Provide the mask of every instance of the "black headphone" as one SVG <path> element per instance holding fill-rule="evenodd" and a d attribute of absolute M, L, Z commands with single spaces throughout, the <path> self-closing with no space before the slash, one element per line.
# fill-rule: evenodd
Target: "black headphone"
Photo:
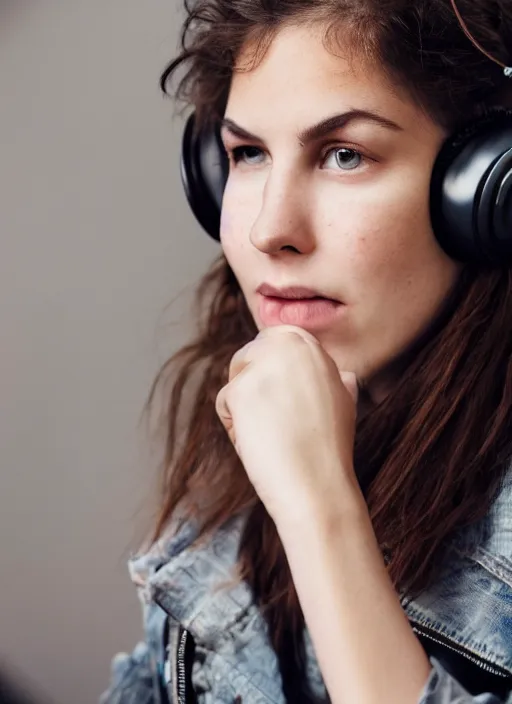
<path fill-rule="evenodd" d="M 430 192 L 430 208 L 433 231 L 441 247 L 452 258 L 460 261 L 495 267 L 512 265 L 512 111 L 496 107 L 477 120 L 459 130 L 445 141 L 437 157 L 432 174 Z M 223 194 L 228 175 L 229 163 L 221 139 L 218 125 L 199 130 L 195 129 L 195 115 L 191 114 L 187 122 L 182 141 L 181 176 L 189 204 L 198 222 L 213 239 L 220 240 L 220 217 Z"/>

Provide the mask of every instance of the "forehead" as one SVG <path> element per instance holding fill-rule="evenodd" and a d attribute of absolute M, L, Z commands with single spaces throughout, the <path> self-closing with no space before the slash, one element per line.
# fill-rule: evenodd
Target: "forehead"
<path fill-rule="evenodd" d="M 233 75 L 226 113 L 233 120 L 242 122 L 247 129 L 252 125 L 261 128 L 289 120 L 294 123 L 310 123 L 328 114 L 354 109 L 363 109 L 387 114 L 391 119 L 400 118 L 402 122 L 414 124 L 420 116 L 420 110 L 398 86 L 393 85 L 381 67 L 363 62 L 356 51 L 350 51 L 348 46 L 343 47 L 343 31 L 338 35 L 341 39 L 339 50 L 325 44 L 326 26 L 319 24 L 285 26 L 277 32 L 262 60 L 254 66 L 255 45 L 248 42 L 240 54 Z"/>

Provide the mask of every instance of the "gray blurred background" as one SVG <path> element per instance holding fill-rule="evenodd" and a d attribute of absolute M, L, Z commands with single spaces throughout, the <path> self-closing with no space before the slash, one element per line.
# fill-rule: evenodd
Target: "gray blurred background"
<path fill-rule="evenodd" d="M 142 633 L 139 603 L 126 571 L 126 560 L 150 522 L 155 469 L 139 414 L 159 365 L 185 340 L 188 330 L 187 311 L 194 284 L 218 251 L 194 223 L 180 186 L 178 164 L 182 125 L 170 100 L 162 98 L 157 84 L 160 71 L 176 49 L 182 4 L 175 0 L 0 0 L 0 632 L 0 667 L 33 691 L 35 704 L 92 704 L 107 684 L 111 657 L 119 650 L 130 650 Z"/>

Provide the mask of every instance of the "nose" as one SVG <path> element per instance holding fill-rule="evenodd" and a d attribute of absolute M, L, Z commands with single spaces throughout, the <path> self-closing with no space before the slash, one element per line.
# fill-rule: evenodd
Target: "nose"
<path fill-rule="evenodd" d="M 290 250 L 305 254 L 313 251 L 315 247 L 315 241 L 308 202 L 308 191 L 306 182 L 290 172 L 286 174 L 280 173 L 273 169 L 269 174 L 264 187 L 261 208 L 250 232 L 250 242 L 260 251 L 269 254 L 275 254 L 284 250 Z"/>

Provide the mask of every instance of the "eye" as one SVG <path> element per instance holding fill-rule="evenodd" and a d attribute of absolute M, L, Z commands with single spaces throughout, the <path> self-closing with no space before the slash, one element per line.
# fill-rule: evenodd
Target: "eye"
<path fill-rule="evenodd" d="M 230 156 L 235 164 L 242 163 L 249 166 L 255 166 L 263 163 L 265 156 L 264 152 L 257 147 L 245 145 L 233 148 L 229 153 Z"/>
<path fill-rule="evenodd" d="M 325 168 L 330 168 L 339 169 L 347 171 L 353 170 L 360 166 L 364 160 L 363 156 L 360 153 L 353 149 L 345 147 L 336 147 L 328 152 L 327 156 L 324 162 Z"/>

